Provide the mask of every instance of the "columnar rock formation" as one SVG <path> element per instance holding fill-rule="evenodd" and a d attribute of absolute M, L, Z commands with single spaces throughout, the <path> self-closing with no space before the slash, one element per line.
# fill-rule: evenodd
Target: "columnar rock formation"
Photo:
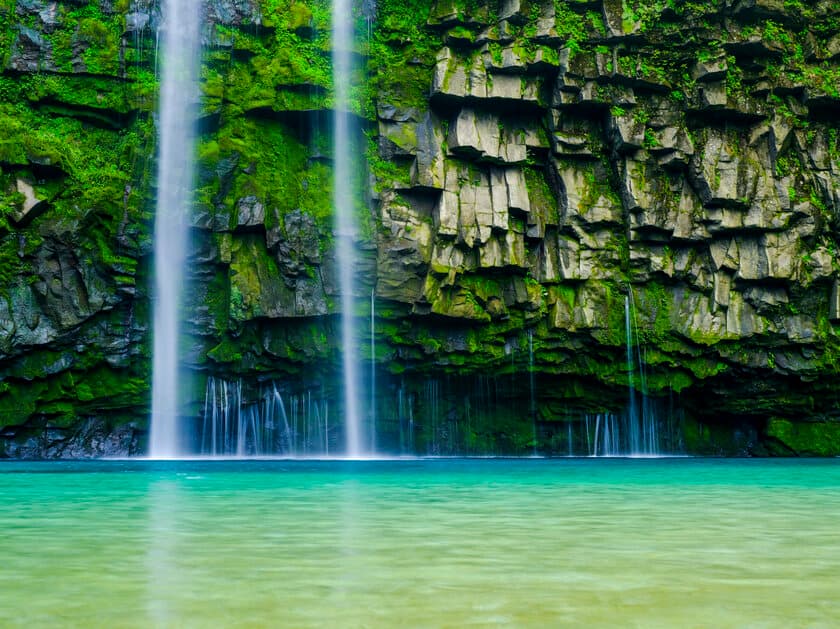
<path fill-rule="evenodd" d="M 368 191 L 367 228 L 361 236 L 360 297 L 376 291 L 375 360 L 383 374 L 379 420 L 394 433 L 412 403 L 430 443 L 458 428 L 459 443 L 504 442 L 504 451 L 525 452 L 532 444 L 531 418 L 509 416 L 529 394 L 527 333 L 533 333 L 540 449 L 553 452 L 567 423 L 590 413 L 620 412 L 626 400 L 624 297 L 631 292 L 651 397 L 683 423 L 685 448 L 697 452 L 828 453 L 840 451 L 838 376 L 840 297 L 837 245 L 840 210 L 840 6 L 826 1 L 726 0 L 703 2 L 427 0 L 409 8 L 392 0 L 358 6 L 361 49 L 368 68 L 353 99 L 367 130 L 371 179 L 354 183 Z M 0 412 L 7 456 L 140 451 L 148 406 L 148 247 L 154 169 L 155 35 L 160 18 L 153 2 L 57 2 L 21 0 L 0 10 L 0 107 L 3 216 L 0 231 Z M 288 391 L 334 396 L 338 295 L 331 228 L 329 18 L 325 1 L 212 0 L 206 8 L 199 184 L 191 272 L 197 280 L 185 317 L 194 343 L 189 355 L 196 372 L 255 383 L 272 379 Z M 475 421 L 477 399 L 501 409 Z M 189 410 L 199 416 L 202 390 Z"/>

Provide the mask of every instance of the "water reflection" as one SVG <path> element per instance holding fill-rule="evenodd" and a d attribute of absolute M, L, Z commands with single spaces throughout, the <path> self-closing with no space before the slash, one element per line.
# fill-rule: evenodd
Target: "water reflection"
<path fill-rule="evenodd" d="M 342 481 L 336 488 L 336 497 L 338 501 L 338 510 L 340 515 L 338 537 L 338 564 L 340 568 L 340 575 L 335 592 L 336 603 L 340 606 L 352 605 L 354 585 L 365 576 L 365 553 L 371 551 L 362 544 L 362 527 L 366 526 L 362 519 L 363 499 L 358 482 L 350 477 Z"/>
<path fill-rule="evenodd" d="M 147 589 L 147 612 L 152 625 L 159 627 L 176 626 L 178 619 L 177 609 L 173 609 L 172 593 L 177 592 L 182 583 L 187 581 L 186 575 L 179 574 L 177 563 L 178 553 L 178 540 L 183 527 L 180 521 L 179 506 L 183 498 L 176 479 L 151 480 L 148 493 L 148 542 L 146 567 L 148 576 Z"/>
<path fill-rule="evenodd" d="M 836 592 L 840 563 L 840 464 L 584 460 L 580 461 L 421 461 L 378 463 L 170 463 L 97 468 L 95 473 L 0 473 L 6 491 L 0 494 L 0 626 L 69 626 L 171 627 L 260 626 L 318 627 L 557 626 L 831 626 L 840 613 Z"/>

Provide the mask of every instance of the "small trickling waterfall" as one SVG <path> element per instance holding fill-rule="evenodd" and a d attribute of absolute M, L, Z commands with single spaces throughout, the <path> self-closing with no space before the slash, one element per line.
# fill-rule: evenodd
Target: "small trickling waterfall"
<path fill-rule="evenodd" d="M 631 421 L 636 421 L 638 414 L 636 404 L 636 393 L 633 380 L 634 370 L 634 358 L 632 340 L 632 326 L 629 294 L 625 298 L 625 334 L 626 362 L 628 385 L 628 408 L 627 413 Z"/>
<path fill-rule="evenodd" d="M 569 456 L 643 456 L 676 455 L 683 451 L 682 438 L 682 423 L 679 413 L 669 413 L 661 401 L 656 405 L 650 403 L 649 422 L 633 421 L 629 414 L 605 413 L 585 415 L 581 421 L 568 423 L 566 440 Z"/>
<path fill-rule="evenodd" d="M 370 303 L 370 382 L 369 386 L 370 392 L 369 410 L 370 420 L 370 452 L 376 452 L 376 350 L 375 327 L 375 316 L 376 312 L 375 303 L 375 290 L 371 290 Z"/>
<path fill-rule="evenodd" d="M 592 415 L 587 415 L 585 419 L 585 428 L 587 435 L 587 442 L 591 444 L 591 450 L 587 453 L 591 456 L 618 456 L 628 454 L 627 444 L 632 428 L 626 424 L 622 425 L 621 419 L 618 415 L 607 413 Z"/>
<path fill-rule="evenodd" d="M 406 391 L 405 385 L 403 381 L 397 389 L 396 416 L 399 434 L 399 453 L 403 455 L 415 453 L 415 434 L 414 407 L 415 395 Z"/>
<path fill-rule="evenodd" d="M 636 309 L 631 287 L 625 299 L 625 330 L 628 379 L 628 417 L 627 421 L 629 436 L 628 453 L 632 455 L 655 455 L 660 453 L 657 418 L 647 393 L 647 382 L 641 344 L 636 333 L 638 326 L 635 316 Z"/>
<path fill-rule="evenodd" d="M 202 13 L 200 3 L 192 0 L 165 0 L 163 8 L 163 55 L 158 127 L 159 133 L 158 186 L 154 241 L 155 278 L 153 332 L 152 414 L 149 453 L 151 457 L 173 457 L 181 454 L 178 420 L 179 392 L 184 386 L 180 368 L 180 310 L 184 279 L 188 226 L 188 210 L 191 200 L 194 177 L 195 122 L 192 109 L 198 98 L 198 69 L 200 53 L 200 22 Z"/>
<path fill-rule="evenodd" d="M 352 154 L 352 134 L 353 128 L 349 95 L 352 77 L 353 19 L 351 0 L 332 0 L 332 12 L 334 107 L 334 191 L 333 201 L 335 216 L 336 248 L 341 296 L 341 330 L 344 397 L 344 416 L 346 441 L 345 454 L 351 458 L 366 454 L 362 436 L 361 417 L 362 383 L 358 347 L 359 337 L 355 317 L 355 288 L 354 275 L 356 268 L 355 244 L 357 232 L 352 170 L 358 164 L 359 156 Z"/>
<path fill-rule="evenodd" d="M 650 456 L 662 454 L 670 444 L 672 454 L 676 451 L 675 427 L 669 414 L 662 416 L 665 434 L 660 434 L 660 413 L 656 412 L 655 406 L 647 394 L 647 383 L 641 345 L 637 335 L 638 324 L 635 318 L 635 307 L 631 290 L 625 298 L 625 335 L 627 383 L 627 409 L 623 414 L 605 413 L 585 415 L 582 422 L 577 422 L 577 430 L 584 434 L 578 436 L 576 450 L 570 423 L 567 438 L 569 454 L 592 456 Z"/>
<path fill-rule="evenodd" d="M 533 454 L 537 455 L 537 415 L 536 392 L 534 362 L 533 329 L 528 329 L 528 336 L 529 364 L 528 366 L 529 378 L 529 413 L 532 421 L 533 439 Z"/>
<path fill-rule="evenodd" d="M 568 456 L 574 456 L 574 446 L 572 425 L 570 421 L 567 424 L 567 438 Z"/>
<path fill-rule="evenodd" d="M 328 400 L 313 396 L 311 390 L 301 394 L 283 396 L 276 382 L 266 383 L 260 387 L 256 400 L 250 400 L 243 396 L 243 384 L 241 380 L 233 381 L 210 377 L 207 381 L 203 417 L 197 439 L 198 449 L 201 455 L 242 457 L 255 456 L 329 456 L 334 449 L 332 443 L 334 435 L 330 420 Z"/>

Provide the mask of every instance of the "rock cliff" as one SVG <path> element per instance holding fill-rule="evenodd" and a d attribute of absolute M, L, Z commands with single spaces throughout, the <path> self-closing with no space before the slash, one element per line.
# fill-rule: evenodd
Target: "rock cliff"
<path fill-rule="evenodd" d="M 836 1 L 760 0 L 679 1 L 378 0 L 357 6 L 359 76 L 353 101 L 360 127 L 355 185 L 360 194 L 358 317 L 364 326 L 363 360 L 373 364 L 376 422 L 387 446 L 403 441 L 404 416 L 417 414 L 417 435 L 433 452 L 565 452 L 566 428 L 591 414 L 624 412 L 630 380 L 680 432 L 671 448 L 701 453 L 828 454 L 840 453 L 840 340 L 840 261 L 837 244 L 840 222 L 840 5 Z M 143 452 L 149 398 L 150 228 L 153 214 L 158 5 L 150 0 L 4 0 L 0 5 L 0 399 L 0 455 L 49 456 Z M 206 376 L 243 381 L 253 400 L 269 380 L 289 394 L 313 393 L 336 403 L 338 300 L 330 207 L 331 184 L 329 7 L 321 0 L 210 0 L 205 7 L 202 101 L 195 106 L 201 134 L 184 351 L 195 389 L 185 393 L 184 420 L 202 416 Z M 645 375 L 627 361 L 627 324 Z"/>

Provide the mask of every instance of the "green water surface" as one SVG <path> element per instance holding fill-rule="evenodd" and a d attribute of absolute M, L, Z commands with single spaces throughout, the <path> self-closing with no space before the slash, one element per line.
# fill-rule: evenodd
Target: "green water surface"
<path fill-rule="evenodd" d="M 439 460 L 360 462 L 179 462 L 1 463 L 0 473 L 0 626 L 5 627 L 559 627 L 840 627 L 840 461 L 657 460 Z"/>

